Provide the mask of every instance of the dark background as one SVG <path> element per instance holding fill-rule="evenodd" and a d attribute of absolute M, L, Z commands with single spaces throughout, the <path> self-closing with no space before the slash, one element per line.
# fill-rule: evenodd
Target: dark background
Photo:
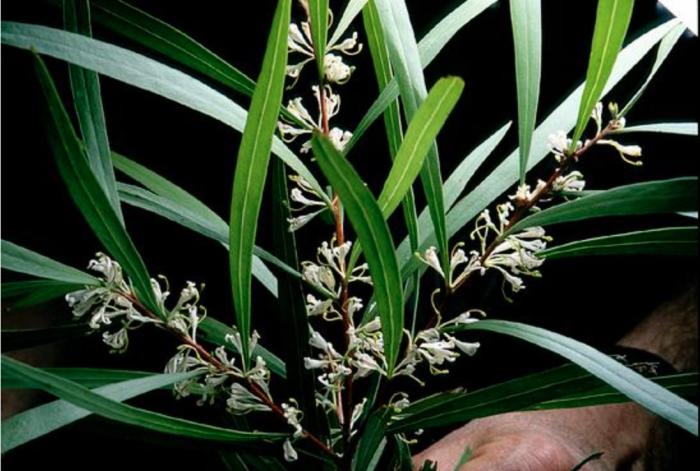
<path fill-rule="evenodd" d="M 515 305 L 502 301 L 499 279 L 487 277 L 461 293 L 453 308 L 484 307 L 492 317 L 524 321 L 570 335 L 604 349 L 662 301 L 683 287 L 694 276 L 687 259 L 640 256 L 572 259 L 545 263 L 543 280 L 526 279 L 527 290 L 515 295 Z M 80 268 L 101 248 L 69 198 L 57 172 L 40 123 L 42 101 L 28 53 L 3 46 L 2 103 L 2 238 Z M 107 78 L 101 80 L 111 147 L 154 170 L 188 190 L 225 218 L 228 213 L 232 178 L 240 135 L 221 123 L 161 98 Z M 444 178 L 476 145 L 517 114 L 511 34 L 507 2 L 499 2 L 461 30 L 425 72 L 428 84 L 447 74 L 465 78 L 465 92 L 439 138 Z M 95 466 L 113 468 L 129 464 L 144 453 L 180 470 L 187 463 L 216 466 L 210 454 L 188 450 L 184 441 L 147 435 L 155 447 L 130 440 L 141 432 L 91 418 L 14 451 L 2 459 L 7 469 L 46 464 L 84 469 Z M 175 292 L 188 280 L 207 283 L 203 301 L 212 316 L 233 323 L 226 252 L 216 243 L 179 226 L 136 209 L 124 207 L 128 228 L 152 273 L 166 274 Z M 162 2 L 153 0 L 131 2 L 190 35 L 249 75 L 256 78 L 274 4 L 272 0 L 249 2 Z M 596 1 L 543 1 L 543 69 L 538 120 L 544 119 L 584 78 L 594 19 Z M 622 139 L 644 147 L 644 167 L 625 165 L 611 148 L 593 149 L 580 164 L 589 188 L 600 189 L 626 183 L 696 174 L 697 142 L 695 137 L 637 134 Z M 685 34 L 628 118 L 628 124 L 697 120 L 697 38 Z M 451 377 L 431 379 L 427 391 L 415 391 L 414 397 L 457 385 L 474 388 L 562 362 L 559 358 L 518 341 L 478 333 L 482 346 L 476 358 L 462 360 Z M 65 344 L 36 363 L 78 366 L 103 366 L 160 371 L 176 345 L 150 330 L 134 332 L 129 352 L 122 356 L 109 355 L 96 337 Z M 377 95 L 368 50 L 348 61 L 358 67 L 350 83 L 337 89 L 344 103 L 333 125 L 352 130 Z M 377 194 L 390 165 L 380 120 L 351 154 L 351 160 Z M 609 232 L 685 222 L 673 217 L 617 220 L 600 220 L 550 230 L 558 242 Z M 285 338 L 277 320 L 283 312 L 266 291 L 257 286 L 253 318 L 266 346 L 281 354 Z M 60 11 L 42 2 L 4 0 L 2 19 L 60 26 Z M 408 2 L 419 39 L 460 1 L 412 0 Z M 656 2 L 638 0 L 628 35 L 630 39 L 670 17 Z M 654 60 L 651 53 L 606 98 L 623 104 L 634 94 Z M 331 234 L 331 227 L 316 221 L 298 233 L 302 256 L 310 259 L 315 247 Z M 5 320 L 69 319 L 68 309 L 59 302 L 33 314 L 4 312 Z M 517 123 L 471 183 L 477 182 L 517 145 Z M 186 400 L 173 406 L 164 392 L 134 402 L 174 413 L 181 407 L 203 414 Z M 270 248 L 269 201 L 264 202 L 257 244 Z M 66 101 L 68 97 L 66 64 L 47 59 Z M 94 36 L 141 52 L 140 48 L 96 26 Z M 310 66 L 302 80 L 287 96 L 308 95 Z M 548 159 L 531 174 L 529 181 L 546 176 L 554 168 Z M 222 90 L 246 108 L 247 98 Z M 332 1 L 338 19 L 344 2 Z M 400 231 L 400 216 L 390 222 Z M 436 281 L 426 277 L 426 290 Z M 363 41 L 361 22 L 355 22 Z"/>

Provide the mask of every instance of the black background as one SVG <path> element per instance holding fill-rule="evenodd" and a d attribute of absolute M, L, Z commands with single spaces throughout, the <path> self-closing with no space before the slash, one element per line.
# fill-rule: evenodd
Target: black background
<path fill-rule="evenodd" d="M 500 295 L 500 280 L 488 277 L 462 292 L 452 308 L 484 307 L 492 317 L 523 321 L 547 327 L 605 349 L 650 310 L 694 277 L 687 260 L 642 256 L 574 259 L 548 262 L 543 268 L 544 280 L 525 280 L 528 288 L 515 296 L 516 304 L 507 304 Z M 56 171 L 41 124 L 41 98 L 28 52 L 2 47 L 2 238 L 80 268 L 101 248 L 74 207 Z M 193 193 L 224 218 L 228 214 L 232 176 L 240 135 L 225 125 L 162 98 L 106 78 L 101 81 L 111 147 L 158 172 Z M 461 30 L 426 71 L 428 85 L 446 74 L 465 78 L 465 92 L 439 138 L 444 178 L 477 145 L 516 114 L 512 39 L 506 2 L 499 2 Z M 139 432 L 91 419 L 17 449 L 2 459 L 7 469 L 46 464 L 84 469 L 94 466 L 113 468 L 132 463 L 140 453 L 180 470 L 187 463 L 216 467 L 212 455 L 188 450 L 185 441 L 147 436 L 157 447 L 128 440 Z M 218 244 L 160 218 L 126 206 L 127 225 L 151 272 L 167 275 L 175 292 L 188 280 L 207 283 L 203 301 L 212 316 L 230 324 L 233 320 L 228 279 L 227 254 Z M 190 35 L 252 77 L 256 77 L 274 5 L 272 0 L 250 2 L 222 1 L 175 2 L 139 1 L 132 2 Z M 595 1 L 543 1 L 543 69 L 538 121 L 547 116 L 583 79 L 595 14 Z M 644 150 L 644 167 L 626 166 L 611 148 L 593 149 L 580 164 L 590 189 L 599 189 L 632 182 L 696 174 L 697 138 L 678 136 L 639 134 L 626 136 L 623 142 L 640 144 Z M 685 34 L 628 118 L 629 123 L 697 120 L 697 38 Z M 463 360 L 450 378 L 436 378 L 422 394 L 457 385 L 475 387 L 562 362 L 558 358 L 517 341 L 479 334 L 482 347 L 476 358 Z M 50 363 L 74 366 L 105 366 L 159 371 L 173 352 L 174 343 L 145 328 L 134 334 L 129 352 L 122 356 L 108 355 L 96 337 L 66 344 Z M 367 50 L 349 61 L 358 66 L 350 83 L 338 88 L 344 103 L 334 125 L 352 130 L 377 95 Z M 381 124 L 376 124 L 350 156 L 376 195 L 390 166 Z M 557 241 L 682 221 L 673 217 L 617 220 L 600 220 L 551 230 Z M 267 347 L 280 354 L 285 336 L 277 326 L 283 311 L 259 285 L 254 299 L 255 323 Z M 4 0 L 2 19 L 60 26 L 60 12 L 42 2 Z M 417 37 L 421 37 L 459 1 L 408 1 Z M 637 1 L 628 38 L 633 38 L 670 16 L 655 1 Z M 606 97 L 624 104 L 642 82 L 653 60 L 650 54 Z M 316 221 L 298 233 L 301 252 L 309 259 L 319 242 L 330 237 L 331 227 Z M 518 144 L 515 125 L 472 182 L 477 182 Z M 270 248 L 269 200 L 264 203 L 257 244 Z M 175 409 L 164 393 L 135 402 L 175 413 Z M 66 64 L 47 60 L 67 101 Z M 69 319 L 68 310 L 59 302 L 31 315 Z M 96 26 L 95 36 L 138 51 L 142 49 Z M 534 171 L 529 181 L 544 177 L 553 168 L 549 158 Z M 303 79 L 287 97 L 302 93 L 308 98 L 308 81 Z M 247 98 L 222 89 L 239 104 L 247 107 Z M 337 1 L 331 1 L 338 18 L 342 9 Z M 196 408 L 184 400 L 185 414 Z M 402 231 L 399 216 L 391 224 Z M 435 280 L 426 277 L 427 290 Z"/>

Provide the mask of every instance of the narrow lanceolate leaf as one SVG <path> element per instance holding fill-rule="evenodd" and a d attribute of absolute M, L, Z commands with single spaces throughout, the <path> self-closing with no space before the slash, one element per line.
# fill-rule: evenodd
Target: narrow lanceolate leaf
<path fill-rule="evenodd" d="M 0 288 L 0 293 L 3 301 L 11 300 L 8 304 L 11 308 L 20 309 L 44 303 L 63 296 L 70 292 L 79 290 L 84 288 L 84 284 L 69 283 L 61 281 L 51 280 L 30 280 L 10 282 L 3 282 Z"/>
<path fill-rule="evenodd" d="M 355 170 L 326 137 L 315 135 L 311 144 L 319 165 L 334 189 L 338 194 L 360 242 L 363 246 L 373 283 L 375 296 L 381 321 L 388 375 L 391 376 L 398 355 L 402 337 L 403 321 L 403 289 L 394 247 L 387 224 L 376 201 Z"/>
<path fill-rule="evenodd" d="M 633 126 L 625 127 L 615 131 L 614 134 L 619 134 L 639 132 L 644 132 L 663 133 L 683 135 L 696 136 L 698 135 L 698 122 L 669 122 L 667 123 L 656 123 Z"/>
<path fill-rule="evenodd" d="M 3 22 L 0 31 L 2 43 L 57 58 L 156 94 L 218 120 L 238 131 L 243 131 L 246 121 L 247 113 L 244 109 L 221 93 L 188 75 L 140 54 L 95 39 L 56 29 L 43 26 L 12 22 Z M 330 203 L 329 199 L 307 167 L 279 138 L 274 137 L 271 151 L 280 158 L 297 173 L 309 182 L 320 195 Z"/>
<path fill-rule="evenodd" d="M 2 268 L 8 270 L 37 277 L 69 283 L 85 285 L 97 285 L 100 281 L 95 277 L 89 274 L 69 266 L 56 261 L 8 241 L 2 240 L 0 243 Z"/>
<path fill-rule="evenodd" d="M 96 368 L 40 368 L 49 373 L 66 379 L 91 389 L 107 385 L 113 383 L 153 376 L 157 373 L 150 372 L 123 370 L 116 370 Z M 32 389 L 37 388 L 37 385 L 27 378 L 16 372 L 10 372 L 3 369 L 1 381 L 3 389 Z"/>
<path fill-rule="evenodd" d="M 324 60 L 327 41 L 329 6 L 329 0 L 308 0 L 309 17 L 311 28 L 312 41 L 317 64 L 319 77 L 323 79 L 324 73 Z"/>
<path fill-rule="evenodd" d="M 409 189 L 423 166 L 425 158 L 439 132 L 456 104 L 464 88 L 464 82 L 459 78 L 451 77 L 439 80 L 434 86 L 413 117 L 408 128 L 377 202 L 385 218 L 389 217 L 398 206 L 401 200 Z"/>
<path fill-rule="evenodd" d="M 10 373 L 23 376 L 34 383 L 37 387 L 78 407 L 108 419 L 167 434 L 205 440 L 233 443 L 239 443 L 284 438 L 285 434 L 243 432 L 209 425 L 169 416 L 127 405 L 99 394 L 68 380 L 2 355 L 2 369 L 8 369 Z M 16 435 L 8 433 L 3 433 L 3 452 L 5 451 L 6 441 L 11 442 Z M 119 391 L 125 390 L 122 394 L 130 394 L 131 388 L 124 388 L 120 382 Z"/>
<path fill-rule="evenodd" d="M 575 241 L 552 247 L 538 253 L 538 256 L 550 259 L 579 256 L 602 255 L 636 255 L 641 254 L 675 256 L 690 256 L 697 255 L 698 233 L 698 227 L 670 227 L 604 236 Z"/>
<path fill-rule="evenodd" d="M 142 259 L 92 172 L 84 155 L 80 144 L 48 70 L 42 60 L 37 55 L 35 63 L 38 76 L 47 104 L 49 117 L 47 120 L 48 134 L 59 170 L 73 200 L 97 237 L 111 256 L 119 262 L 129 277 L 140 300 L 154 313 L 161 314 L 152 289 L 148 272 Z"/>
<path fill-rule="evenodd" d="M 238 328 L 241 334 L 242 356 L 246 368 L 250 359 L 248 346 L 250 333 L 251 299 L 251 285 L 253 250 L 257 228 L 257 224 L 267 172 L 273 137 L 276 129 L 280 104 L 282 99 L 287 59 L 287 37 L 291 12 L 291 0 L 279 0 L 273 21 L 257 85 L 252 98 L 249 115 L 252 119 L 247 119 L 238 153 L 233 185 L 229 229 L 229 252 L 231 283 Z"/>
<path fill-rule="evenodd" d="M 595 25 L 584 89 L 580 104 L 575 128 L 572 138 L 572 150 L 581 137 L 590 117 L 595 105 L 600 99 L 626 35 L 634 4 L 634 0 L 599 0 L 597 9 Z"/>
<path fill-rule="evenodd" d="M 505 321 L 488 320 L 462 326 L 459 330 L 485 330 L 516 337 L 558 354 L 575 363 L 653 413 L 658 415 L 694 434 L 698 435 L 698 408 L 694 405 L 611 358 L 587 345 L 570 338 L 536 327 L 520 323 Z"/>
<path fill-rule="evenodd" d="M 456 33 L 474 18 L 498 0 L 466 0 L 447 15 L 420 40 L 418 47 L 422 68 L 427 67 Z M 399 95 L 399 89 L 397 81 L 393 79 L 383 86 L 379 96 L 367 111 L 354 131 L 351 139 L 345 147 L 346 155 L 370 126 Z M 373 9 L 375 5 L 371 4 L 364 9 L 365 25 L 368 30 L 366 18 L 368 10 Z M 367 32 L 369 41 L 369 32 Z"/>
<path fill-rule="evenodd" d="M 373 413 L 369 418 L 363 432 L 352 460 L 352 471 L 373 471 L 376 467 L 382 452 L 386 444 L 386 422 L 389 412 L 386 408 L 382 408 Z"/>
<path fill-rule="evenodd" d="M 540 0 L 510 0 L 510 9 L 514 43 L 516 80 L 518 111 L 518 121 L 520 164 L 519 171 L 520 184 L 524 184 L 531 144 L 532 135 L 535 127 L 540 84 L 542 53 L 542 41 L 541 8 Z"/>
<path fill-rule="evenodd" d="M 320 421 L 317 415 L 314 384 L 316 379 L 311 370 L 305 369 L 304 358 L 311 357 L 309 342 L 309 323 L 305 300 L 300 279 L 279 271 L 280 281 L 278 319 L 280 326 L 286 334 L 285 336 L 287 377 L 289 390 L 287 396 L 296 398 L 299 402 L 307 428 L 314 434 L 320 434 Z M 275 253 L 281 260 L 295 268 L 299 266 L 297 255 L 297 247 L 294 232 L 288 230 L 289 225 L 288 220 L 291 216 L 288 196 L 287 179 L 284 165 L 279 161 L 273 161 L 272 166 L 272 196 L 273 238 L 275 245 Z"/>
<path fill-rule="evenodd" d="M 498 167 L 469 193 L 455 204 L 446 217 L 448 235 L 452 236 L 518 181 L 519 151 L 515 150 L 508 155 Z M 583 91 L 583 84 L 555 108 L 556 109 L 536 128 L 533 138 L 528 169 L 532 168 L 544 159 L 549 153 L 548 144 L 548 136 L 560 130 L 569 131 L 575 124 L 577 108 Z M 616 84 L 669 32 L 679 21 L 674 19 L 653 28 L 629 44 L 619 55 L 604 91 L 605 94 Z M 398 257 L 405 277 L 424 266 L 414 258 L 408 239 L 403 240 L 398 249 Z M 421 251 L 435 244 L 435 236 L 431 228 L 420 233 L 421 239 Z"/>
<path fill-rule="evenodd" d="M 389 51 L 392 65 L 395 70 L 406 118 L 410 122 L 427 95 L 427 88 L 423 74 L 420 56 L 413 29 L 406 5 L 403 0 L 375 0 L 377 11 L 383 28 Z M 447 272 L 449 268 L 449 252 L 445 218 L 445 210 L 442 189 L 442 179 L 437 146 L 435 143 L 430 149 L 421 173 L 421 180 L 435 231 L 438 250 L 443 271 Z"/>
<path fill-rule="evenodd" d="M 77 338 L 87 334 L 91 332 L 91 328 L 85 323 L 73 324 L 45 328 L 29 329 L 4 329 L 1 331 L 2 341 L 2 352 L 14 351 Z"/>
<path fill-rule="evenodd" d="M 644 83 L 640 88 L 620 112 L 620 116 L 625 116 L 636 103 L 645 91 L 651 81 L 663 63 L 666 59 L 686 28 L 682 23 L 679 23 L 664 37 L 658 46 L 654 63 Z"/>
<path fill-rule="evenodd" d="M 645 182 L 622 186 L 554 206 L 533 214 L 525 218 L 511 227 L 508 232 L 514 232 L 528 227 L 549 225 L 608 216 L 619 216 L 655 214 L 679 211 L 690 211 L 697 208 L 698 177 L 682 177 L 673 179 Z"/>
<path fill-rule="evenodd" d="M 187 66 L 225 85 L 234 90 L 247 96 L 251 96 L 254 90 L 255 84 L 250 78 L 217 55 L 181 31 L 153 16 L 127 3 L 117 0 L 90 0 L 95 21 L 99 24 L 146 47 L 161 53 L 172 60 Z"/>
<path fill-rule="evenodd" d="M 85 144 L 85 148 L 90 167 L 122 224 L 123 218 L 117 193 L 114 172 L 111 162 L 109 143 L 98 75 L 93 71 L 70 64 L 69 71 L 71 90 L 80 128 Z M 64 16 L 64 23 L 67 30 L 86 36 L 92 36 L 91 15 L 88 0 L 64 0 L 63 4 Z"/>
<path fill-rule="evenodd" d="M 23 444 L 52 432 L 90 415 L 90 411 L 63 400 L 57 400 L 20 413 L 11 417 L 3 422 L 2 447 L 3 453 Z M 160 388 L 193 377 L 193 372 L 174 374 L 155 374 L 148 377 L 128 380 L 99 387 L 90 392 L 117 402 L 121 402 Z"/>
<path fill-rule="evenodd" d="M 338 21 L 331 37 L 328 41 L 329 46 L 335 45 L 341 38 L 352 22 L 364 7 L 368 0 L 349 0 L 342 15 Z"/>

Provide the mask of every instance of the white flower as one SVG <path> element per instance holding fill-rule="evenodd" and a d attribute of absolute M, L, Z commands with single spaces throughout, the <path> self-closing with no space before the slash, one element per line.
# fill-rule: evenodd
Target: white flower
<path fill-rule="evenodd" d="M 324 57 L 324 75 L 329 82 L 339 84 L 344 84 L 348 82 L 355 67 L 353 66 L 349 66 L 343 62 L 343 57 L 330 53 Z"/>
<path fill-rule="evenodd" d="M 298 455 L 296 451 L 293 447 L 290 440 L 288 439 L 284 441 L 283 447 L 284 459 L 288 462 L 293 462 L 298 459 Z"/>
<path fill-rule="evenodd" d="M 102 336 L 103 342 L 107 345 L 111 347 L 110 353 L 123 353 L 127 350 L 129 342 L 128 337 L 128 330 L 124 327 L 119 330 L 113 333 L 103 332 Z"/>
<path fill-rule="evenodd" d="M 318 265 L 309 261 L 304 261 L 302 264 L 302 279 L 312 286 L 330 297 L 337 297 L 336 288 L 336 281 L 332 271 L 329 267 L 322 265 Z"/>
<path fill-rule="evenodd" d="M 623 145 L 613 140 L 609 140 L 601 139 L 596 143 L 603 145 L 609 145 L 615 148 L 618 152 L 623 161 L 629 164 L 636 166 L 642 166 L 642 160 L 630 160 L 630 158 L 639 158 L 642 154 L 642 150 L 640 146 L 636 145 Z"/>
<path fill-rule="evenodd" d="M 577 171 L 573 171 L 568 174 L 557 177 L 553 183 L 552 188 L 552 192 L 581 192 L 585 187 L 586 183 L 581 172 Z"/>
<path fill-rule="evenodd" d="M 256 411 L 269 411 L 270 409 L 267 405 L 262 402 L 261 399 L 253 394 L 239 383 L 233 383 L 231 386 L 229 396 L 226 402 L 228 410 L 235 415 L 244 415 Z"/>
<path fill-rule="evenodd" d="M 440 274 L 443 279 L 446 277 L 443 270 L 438 256 L 436 247 L 432 246 L 423 253 L 425 254 L 416 253 L 416 256 L 423 262 L 432 268 Z"/>
<path fill-rule="evenodd" d="M 447 334 L 445 334 L 445 337 L 454 344 L 456 348 L 457 348 L 461 351 L 469 356 L 473 356 L 477 351 L 480 346 L 480 343 L 474 341 L 473 343 L 461 341 L 454 337 Z"/>
<path fill-rule="evenodd" d="M 336 127 L 335 127 L 330 130 L 328 137 L 338 151 L 343 152 L 347 144 L 351 139 L 353 134 L 351 132 L 342 130 Z"/>
<path fill-rule="evenodd" d="M 597 133 L 600 133 L 602 128 L 602 114 L 603 106 L 602 102 L 597 102 L 591 114 L 592 119 L 593 119 L 596 124 L 597 129 Z"/>
<path fill-rule="evenodd" d="M 339 43 L 332 45 L 330 43 L 327 49 L 328 51 L 336 50 L 341 52 L 347 55 L 357 55 L 362 49 L 362 44 L 358 42 L 358 32 L 353 32 L 351 37 L 345 39 Z"/>
<path fill-rule="evenodd" d="M 294 399 L 290 399 L 290 404 L 282 403 L 283 414 L 288 424 L 294 428 L 295 430 L 293 434 L 293 438 L 300 438 L 303 434 L 303 429 L 300 423 L 304 414 L 298 409 L 298 403 Z"/>
<path fill-rule="evenodd" d="M 569 149 L 572 145 L 572 140 L 568 138 L 564 131 L 558 131 L 555 133 L 548 136 L 550 151 L 554 154 L 557 161 L 560 162 L 562 158 L 567 156 L 569 153 Z M 577 140 L 575 151 L 582 147 L 582 142 Z"/>

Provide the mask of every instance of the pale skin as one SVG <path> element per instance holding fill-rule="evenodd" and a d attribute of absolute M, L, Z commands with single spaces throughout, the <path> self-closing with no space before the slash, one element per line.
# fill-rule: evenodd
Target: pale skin
<path fill-rule="evenodd" d="M 415 470 L 420 468 L 426 459 L 437 462 L 439 471 L 452 471 L 467 445 L 473 450 L 472 458 L 459 471 L 568 471 L 595 452 L 603 452 L 602 458 L 584 464 L 581 471 L 611 471 L 619 469 L 634 471 L 667 469 L 665 452 L 669 429 L 661 420 L 634 403 L 580 408 L 504 414 L 473 421 L 449 434 L 439 441 L 414 457 Z M 682 295 L 660 306 L 617 343 L 622 346 L 637 348 L 656 354 L 680 371 L 697 369 L 697 290 L 695 286 Z"/>

